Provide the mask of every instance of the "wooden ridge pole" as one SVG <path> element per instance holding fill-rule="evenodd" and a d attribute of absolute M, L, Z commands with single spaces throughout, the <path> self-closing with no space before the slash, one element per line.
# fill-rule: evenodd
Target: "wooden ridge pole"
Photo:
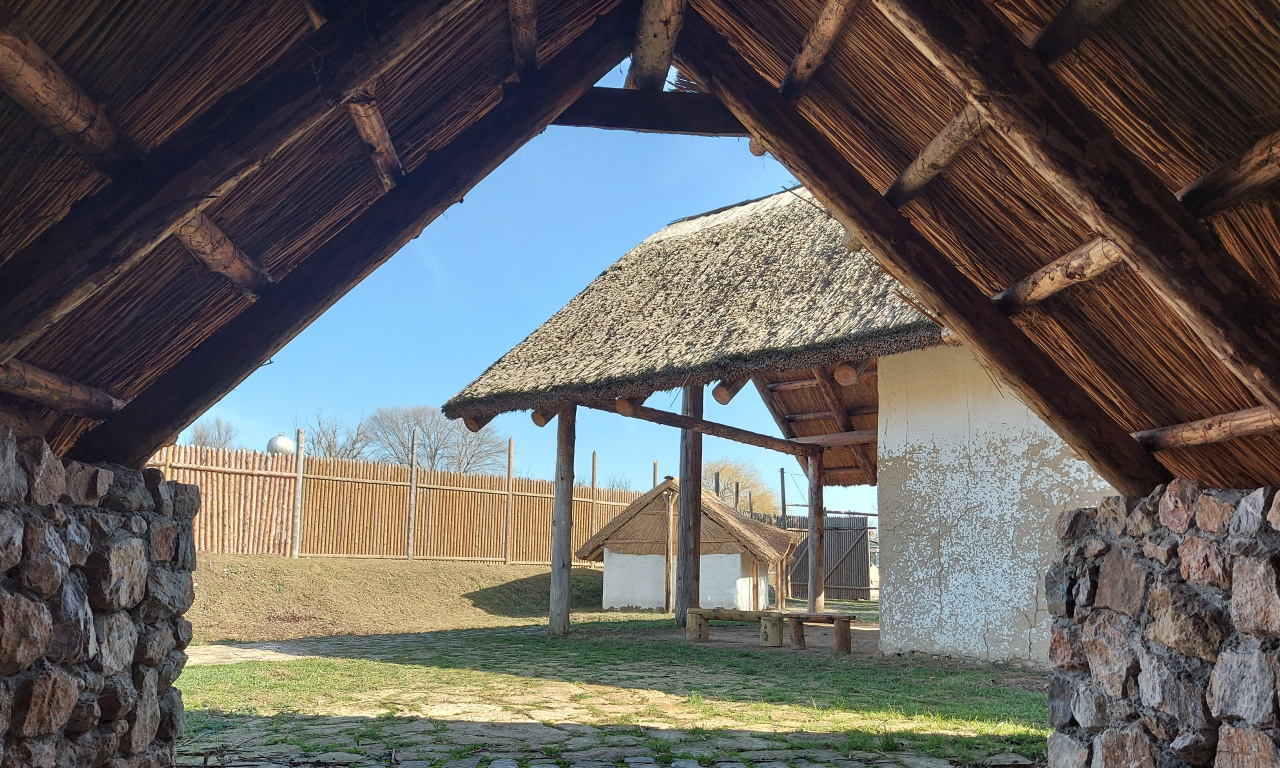
<path fill-rule="evenodd" d="M 688 610 L 700 606 L 700 582 L 702 463 L 702 433 L 690 429 L 681 429 L 680 454 L 675 613 L 676 627 L 686 627 Z M 687 419 L 700 420 L 703 413 L 703 386 L 684 386 L 682 413 Z"/>
<path fill-rule="evenodd" d="M 867 180 L 853 169 L 834 146 L 767 83 L 696 11 L 687 17 L 679 59 L 754 133 L 764 136 L 778 159 L 822 202 L 827 210 L 865 243 L 881 264 L 962 339 L 976 355 L 1108 482 L 1123 494 L 1142 494 L 1169 478 L 1167 471 L 1048 356 L 1002 313 L 940 250 L 880 196 Z"/>
<path fill-rule="evenodd" d="M 568 633 L 570 624 L 570 607 L 574 474 L 574 460 L 576 437 L 576 406 L 570 405 L 559 412 L 557 424 L 557 442 L 555 492 L 552 520 L 551 573 L 549 622 L 549 633 L 554 636 L 563 636 Z"/>

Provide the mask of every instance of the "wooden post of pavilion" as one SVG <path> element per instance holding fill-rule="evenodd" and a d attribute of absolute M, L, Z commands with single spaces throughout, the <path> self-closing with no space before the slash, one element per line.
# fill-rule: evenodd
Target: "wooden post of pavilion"
<path fill-rule="evenodd" d="M 682 430 L 680 448 L 677 557 L 677 574 L 675 608 L 676 627 L 685 628 L 688 608 L 699 606 L 702 466 L 702 434 L 691 430 Z M 683 415 L 699 419 L 703 418 L 703 386 L 697 385 L 683 387 Z"/>
<path fill-rule="evenodd" d="M 808 583 L 807 587 L 808 609 L 810 613 L 824 612 L 824 563 L 825 543 L 823 497 L 823 487 L 821 477 L 821 455 L 808 457 L 809 505 L 808 538 Z"/>
<path fill-rule="evenodd" d="M 557 453 L 552 528 L 551 573 L 549 621 L 549 633 L 554 636 L 563 636 L 569 631 L 570 605 L 570 579 L 572 536 L 572 513 L 574 482 L 574 456 L 576 437 L 576 406 L 568 405 L 558 414 L 557 433 Z"/>

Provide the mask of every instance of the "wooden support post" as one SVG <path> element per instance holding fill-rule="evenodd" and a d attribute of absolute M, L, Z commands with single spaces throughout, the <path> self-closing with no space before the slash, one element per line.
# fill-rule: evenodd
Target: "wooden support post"
<path fill-rule="evenodd" d="M 116 398 L 103 391 L 17 360 L 0 363 L 0 392 L 35 402 L 57 411 L 99 418 L 115 413 L 125 407 L 126 402 Z"/>
<path fill-rule="evenodd" d="M 292 558 L 298 558 L 300 554 L 302 533 L 302 510 L 304 494 L 305 444 L 305 429 L 298 428 L 296 433 L 295 456 L 295 489 L 292 513 L 292 532 L 290 553 Z"/>
<path fill-rule="evenodd" d="M 407 534 L 407 559 L 412 560 L 414 556 L 416 513 L 416 502 L 418 486 L 418 466 L 417 459 L 418 433 L 416 427 L 411 432 L 409 474 L 408 501 Z"/>
<path fill-rule="evenodd" d="M 761 610 L 759 588 L 759 582 L 758 563 L 753 557 L 751 573 L 752 587 L 752 591 L 751 610 L 756 611 Z"/>
<path fill-rule="evenodd" d="M 714 474 L 713 483 L 713 489 L 717 499 L 721 499 L 721 485 L 720 472 L 716 471 Z"/>
<path fill-rule="evenodd" d="M 674 578 L 675 574 L 674 561 L 677 545 L 676 540 L 677 528 L 675 495 L 669 490 L 664 492 L 664 500 L 666 511 L 666 546 L 665 569 L 665 596 L 664 609 L 666 613 L 674 613 Z"/>
<path fill-rule="evenodd" d="M 570 621 L 570 605 L 572 541 L 572 515 L 574 484 L 574 458 L 576 438 L 576 407 L 572 405 L 566 407 L 558 414 L 555 490 L 553 506 L 549 633 L 555 636 L 562 636 L 568 633 Z"/>
<path fill-rule="evenodd" d="M 847 618 L 836 618 L 833 623 L 834 627 L 835 651 L 849 654 L 852 652 L 851 641 L 851 620 Z"/>
<path fill-rule="evenodd" d="M 514 493 L 513 489 L 514 471 L 514 437 L 509 437 L 507 455 L 506 489 L 504 516 L 504 564 L 509 564 L 512 559 L 512 527 L 514 508 Z"/>
<path fill-rule="evenodd" d="M 806 649 L 804 626 L 803 622 L 800 618 L 790 617 L 787 620 L 790 631 L 790 645 L 792 649 L 799 650 Z"/>
<path fill-rule="evenodd" d="M 786 477 L 785 468 L 780 468 L 780 497 L 781 505 L 780 522 L 779 527 L 785 530 L 787 526 L 786 525 L 787 506 L 786 497 Z"/>
<path fill-rule="evenodd" d="M 809 613 L 820 613 L 824 611 L 824 593 L 825 523 L 823 499 L 823 488 L 821 476 L 821 457 L 810 457 L 808 469 L 809 510 L 808 531 L 808 571 L 807 604 Z"/>
<path fill-rule="evenodd" d="M 591 492 L 589 525 L 595 526 L 595 515 L 597 507 L 598 491 L 598 452 L 593 450 L 592 455 L 591 482 Z"/>
<path fill-rule="evenodd" d="M 774 575 L 775 583 L 775 592 L 774 607 L 780 610 L 784 610 L 786 603 L 786 587 L 787 575 L 786 573 L 787 561 L 785 557 L 777 562 Z"/>
<path fill-rule="evenodd" d="M 740 483 L 736 481 L 734 483 L 734 508 L 736 512 L 739 509 L 740 503 Z"/>
<path fill-rule="evenodd" d="M 643 0 L 631 63 L 624 86 L 629 89 L 661 91 L 665 83 L 685 11 L 686 0 Z"/>
<path fill-rule="evenodd" d="M 702 457 L 702 433 L 686 428 L 681 432 L 680 451 L 676 597 L 675 616 L 677 626 L 684 626 L 688 609 L 700 606 L 700 584 Z M 683 416 L 694 419 L 701 419 L 703 412 L 703 386 L 697 385 L 683 387 Z"/>

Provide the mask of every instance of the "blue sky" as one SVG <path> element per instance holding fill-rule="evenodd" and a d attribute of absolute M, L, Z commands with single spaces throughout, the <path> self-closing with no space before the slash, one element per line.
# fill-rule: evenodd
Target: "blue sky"
<path fill-rule="evenodd" d="M 525 146 L 415 240 L 333 307 L 209 412 L 235 424 L 245 447 L 262 449 L 269 438 L 321 409 L 353 421 L 383 405 L 442 404 L 549 317 L 626 251 L 673 220 L 780 190 L 797 183 L 776 160 L 751 156 L 745 139 L 687 137 L 553 127 Z M 637 490 L 649 487 L 654 459 L 661 474 L 676 474 L 679 431 L 585 409 L 579 413 L 577 475 L 589 476 L 592 450 L 598 451 L 601 480 L 615 474 L 628 476 Z M 517 474 L 550 479 L 554 469 L 555 428 L 537 429 L 526 412 L 499 416 L 492 423 L 500 433 L 515 437 Z M 788 502 L 804 500 L 804 482 L 792 457 L 707 437 L 705 459 L 732 458 L 753 462 L 776 485 L 780 466 L 789 472 Z M 778 429 L 750 387 L 724 407 L 707 397 L 706 417 L 774 435 Z M 875 511 L 874 488 L 828 489 L 828 509 Z M 648 404 L 679 409 L 678 394 L 657 393 Z M 621 85 L 621 70 L 601 84 Z"/>

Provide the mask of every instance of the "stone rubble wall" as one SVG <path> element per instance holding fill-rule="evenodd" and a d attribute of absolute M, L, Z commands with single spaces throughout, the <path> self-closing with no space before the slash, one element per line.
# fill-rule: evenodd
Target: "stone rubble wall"
<path fill-rule="evenodd" d="M 1049 689 L 1051 768 L 1176 768 L 1207 765 L 1229 768 L 1280 766 L 1280 714 L 1277 700 L 1280 648 L 1280 500 L 1273 487 L 1250 490 L 1204 489 L 1197 481 L 1179 479 L 1145 497 L 1108 497 L 1096 508 L 1064 512 L 1055 524 L 1059 542 L 1044 584 L 1053 621 L 1049 654 L 1054 667 Z"/>
<path fill-rule="evenodd" d="M 3 736 L 3 768 L 68 768 L 72 767 L 155 768 L 174 764 L 174 743 L 183 733 L 182 693 L 172 685 L 185 665 L 193 628 L 183 615 L 192 604 L 195 557 L 192 523 L 200 505 L 197 487 L 165 481 L 159 470 L 138 471 L 111 464 L 89 465 L 56 457 L 42 439 L 17 439 L 9 428 L 0 423 L 0 732 Z"/>

